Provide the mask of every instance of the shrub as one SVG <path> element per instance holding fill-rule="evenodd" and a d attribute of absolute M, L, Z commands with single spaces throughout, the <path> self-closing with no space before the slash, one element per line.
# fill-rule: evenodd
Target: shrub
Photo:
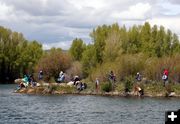
<path fill-rule="evenodd" d="M 161 81 L 162 73 L 163 73 L 163 69 L 165 68 L 169 70 L 169 80 L 173 82 L 180 82 L 180 55 L 176 54 L 178 55 L 176 55 L 169 57 L 166 56 L 166 57 L 159 58 L 155 57 L 150 58 L 146 60 L 145 66 L 146 68 L 144 70 L 144 74 L 147 78 L 152 80 Z"/>
<path fill-rule="evenodd" d="M 43 70 L 44 77 L 45 81 L 49 81 L 51 78 L 52 77 L 56 77 L 58 76 L 60 71 L 64 71 L 68 69 L 70 67 L 71 63 L 71 58 L 68 54 L 63 52 L 59 49 L 52 48 L 46 55 L 41 58 L 37 65 L 35 70 L 36 70 L 37 74 L 40 70 Z"/>
<path fill-rule="evenodd" d="M 108 92 L 112 91 L 112 84 L 110 83 L 106 83 L 102 84 L 102 89 L 104 92 Z"/>
<path fill-rule="evenodd" d="M 132 76 L 127 76 L 129 77 L 126 77 L 124 81 L 125 87 L 125 92 L 130 92 L 132 90 L 133 86 L 133 80 Z"/>
<path fill-rule="evenodd" d="M 74 61 L 76 62 L 73 62 L 70 68 L 66 71 L 67 75 L 68 75 L 72 78 L 74 75 L 78 75 L 78 76 L 82 77 L 82 64 L 78 61 Z"/>

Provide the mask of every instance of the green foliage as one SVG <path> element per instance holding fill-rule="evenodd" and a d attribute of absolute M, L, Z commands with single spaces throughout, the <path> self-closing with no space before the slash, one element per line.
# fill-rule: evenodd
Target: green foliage
<path fill-rule="evenodd" d="M 115 89 L 115 91 L 117 91 L 121 93 L 125 93 L 124 92 L 125 87 L 123 83 L 117 83 Z"/>
<path fill-rule="evenodd" d="M 102 26 L 98 26 L 96 30 L 93 30 L 93 31 L 90 35 L 94 43 L 94 47 L 96 52 L 95 53 L 97 62 L 100 63 L 104 62 L 103 61 L 103 55 L 104 57 L 103 53 L 106 43 L 105 45 L 105 41 L 108 35 L 109 30 L 109 26 L 104 25 Z"/>
<path fill-rule="evenodd" d="M 87 77 L 90 72 L 91 72 L 91 68 L 96 66 L 96 53 L 95 49 L 93 45 L 89 45 L 85 48 L 87 49 L 83 52 L 82 59 L 82 68 L 84 76 L 85 77 Z"/>
<path fill-rule="evenodd" d="M 37 63 L 41 56 L 43 52 L 42 47 L 43 46 L 36 41 L 34 41 L 30 42 L 25 39 L 22 34 L 17 32 L 13 32 L 9 29 L 3 28 L 5 27 L 0 27 L 0 69 L 0 80 L 4 80 L 2 81 L 8 80 L 12 80 L 19 77 L 20 76 L 24 73 L 31 73 L 33 70 L 33 66 Z"/>
<path fill-rule="evenodd" d="M 78 38 L 74 39 L 70 49 L 69 51 L 72 56 L 73 56 L 74 60 L 78 60 L 77 61 L 81 60 L 83 51 L 84 51 L 86 46 L 84 45 L 86 44 L 84 44 L 82 39 L 76 39 Z"/>
<path fill-rule="evenodd" d="M 66 86 L 55 85 L 51 85 L 49 88 L 50 91 L 52 92 L 57 91 L 63 93 L 74 93 L 76 91 L 74 87 Z"/>
<path fill-rule="evenodd" d="M 131 91 L 133 87 L 133 77 L 132 76 L 127 76 L 129 77 L 125 77 L 124 83 L 126 92 L 127 91 Z"/>
<path fill-rule="evenodd" d="M 108 35 L 105 41 L 105 45 L 106 43 L 105 48 L 103 53 L 104 57 L 103 55 L 103 61 L 105 62 L 110 61 L 114 61 L 114 58 L 115 60 L 117 56 L 121 54 L 121 40 L 120 29 L 118 25 L 117 24 L 113 24 L 115 25 L 112 25 L 111 29 L 109 29 Z"/>
<path fill-rule="evenodd" d="M 156 83 L 151 83 L 147 84 L 144 86 L 144 90 L 145 94 L 152 94 L 150 95 L 155 96 L 159 95 L 162 96 L 160 95 L 164 96 L 166 94 L 166 90 L 162 83 L 160 82 Z"/>
<path fill-rule="evenodd" d="M 108 92 L 112 91 L 112 84 L 110 83 L 103 83 L 101 87 L 101 88 L 104 92 Z"/>
<path fill-rule="evenodd" d="M 176 85 L 172 85 L 172 91 L 176 92 L 175 93 L 180 95 L 180 84 L 174 84 Z"/>
<path fill-rule="evenodd" d="M 176 54 L 170 57 L 164 57 L 160 58 L 154 57 L 146 59 L 145 63 L 144 74 L 145 77 L 151 80 L 161 81 L 162 73 L 163 73 L 163 69 L 165 68 L 169 70 L 169 80 L 173 82 L 180 82 L 180 55 L 178 54 Z"/>
<path fill-rule="evenodd" d="M 174 65 L 177 69 L 180 66 L 177 63 L 179 56 L 177 56 L 180 52 L 180 43 L 176 34 L 174 34 L 169 30 L 165 30 L 164 26 L 158 26 L 156 25 L 152 26 L 147 22 L 144 23 L 146 24 L 137 26 L 135 25 L 127 30 L 125 26 L 121 27 L 117 24 L 115 24 L 108 26 L 107 25 L 99 26 L 90 34 L 92 38 L 93 42 L 91 50 L 84 51 L 83 56 L 84 54 L 83 63 L 83 69 L 87 76 L 89 75 L 92 80 L 96 77 L 100 77 L 103 81 L 105 79 L 106 75 L 110 70 L 114 70 L 117 75 L 118 80 L 124 80 L 125 77 L 129 75 L 135 75 L 138 71 L 143 73 L 143 75 L 149 79 L 154 80 L 160 80 L 162 73 L 162 67 L 167 66 L 172 68 Z M 173 59 L 175 63 L 168 61 L 168 66 L 166 62 L 166 58 Z M 172 80 L 179 81 L 179 76 L 175 76 L 177 77 Z M 173 72 L 172 76 L 180 73 L 178 72 Z"/>

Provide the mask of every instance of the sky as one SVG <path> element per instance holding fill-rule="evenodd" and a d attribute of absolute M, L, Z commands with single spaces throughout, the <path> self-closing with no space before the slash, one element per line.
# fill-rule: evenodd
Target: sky
<path fill-rule="evenodd" d="M 70 48 L 73 39 L 78 38 L 82 38 L 87 44 L 91 43 L 90 32 L 99 25 L 105 24 L 110 25 L 117 22 L 120 26 L 125 25 L 129 27 L 135 24 L 137 25 L 142 24 L 147 21 L 152 25 L 161 25 L 175 33 L 180 37 L 180 0 L 0 0 L 0 25 L 15 31 L 23 33 L 25 38 L 31 41 L 36 40 L 43 44 L 43 49 L 49 49 L 53 47 L 59 47 L 66 50 Z"/>

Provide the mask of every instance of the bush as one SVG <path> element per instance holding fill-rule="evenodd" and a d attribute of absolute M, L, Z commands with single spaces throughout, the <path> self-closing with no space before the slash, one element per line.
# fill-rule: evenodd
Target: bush
<path fill-rule="evenodd" d="M 146 56 L 142 54 L 136 54 L 134 55 L 122 55 L 118 57 L 115 61 L 111 62 L 106 62 L 101 65 L 98 65 L 96 68 L 95 67 L 90 75 L 91 80 L 92 79 L 95 79 L 97 76 L 100 80 L 104 81 L 107 81 L 109 72 L 112 70 L 116 76 L 116 78 L 117 82 L 125 80 L 124 78 L 130 75 L 134 75 L 138 72 L 143 72 L 145 66 Z"/>
<path fill-rule="evenodd" d="M 102 84 L 102 89 L 104 92 L 108 92 L 112 91 L 112 84 L 110 83 L 106 83 Z"/>
<path fill-rule="evenodd" d="M 73 62 L 70 68 L 66 71 L 67 75 L 69 75 L 71 79 L 72 77 L 73 79 L 73 76 L 77 75 L 81 77 L 82 77 L 83 73 L 82 75 L 82 64 L 78 61 L 74 61 L 76 62 Z"/>
<path fill-rule="evenodd" d="M 132 90 L 133 86 L 133 80 L 132 76 L 127 76 L 129 77 L 126 77 L 124 81 L 125 87 L 125 92 L 130 92 Z"/>
<path fill-rule="evenodd" d="M 48 81 L 52 78 L 50 77 L 54 77 L 54 78 L 58 76 L 60 71 L 65 71 L 70 68 L 71 64 L 71 58 L 68 54 L 63 52 L 59 49 L 52 48 L 50 51 L 41 58 L 36 67 L 35 70 L 37 73 L 41 70 L 43 71 L 44 77 L 43 79 L 46 81 Z"/>
<path fill-rule="evenodd" d="M 157 81 L 161 81 L 162 73 L 163 73 L 163 69 L 165 68 L 169 70 L 169 81 L 176 82 L 180 82 L 180 62 L 179 64 L 180 59 L 180 55 L 176 54 L 178 55 L 176 55 L 169 57 L 166 56 L 166 57 L 159 58 L 155 57 L 150 58 L 146 60 L 145 66 L 146 68 L 144 70 L 144 75 L 149 79 Z"/>

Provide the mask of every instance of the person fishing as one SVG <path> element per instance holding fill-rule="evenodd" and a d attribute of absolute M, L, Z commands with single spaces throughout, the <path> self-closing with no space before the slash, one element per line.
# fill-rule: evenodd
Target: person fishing
<path fill-rule="evenodd" d="M 38 74 L 38 79 L 41 80 L 43 79 L 43 71 L 41 69 Z"/>
<path fill-rule="evenodd" d="M 115 73 L 114 75 L 113 71 L 110 71 L 108 78 L 110 82 L 112 85 L 112 90 L 114 90 L 116 78 Z"/>
<path fill-rule="evenodd" d="M 136 79 L 139 83 L 142 79 L 142 77 L 139 72 L 137 72 L 135 80 Z"/>
<path fill-rule="evenodd" d="M 59 74 L 58 83 L 60 83 L 64 82 L 65 78 L 64 72 L 62 70 Z"/>
<path fill-rule="evenodd" d="M 163 85 L 165 86 L 168 82 L 168 77 L 169 73 L 168 69 L 164 69 L 163 72 L 162 81 L 163 79 Z"/>
<path fill-rule="evenodd" d="M 95 83 L 96 92 L 99 92 L 99 79 L 97 77 Z"/>

